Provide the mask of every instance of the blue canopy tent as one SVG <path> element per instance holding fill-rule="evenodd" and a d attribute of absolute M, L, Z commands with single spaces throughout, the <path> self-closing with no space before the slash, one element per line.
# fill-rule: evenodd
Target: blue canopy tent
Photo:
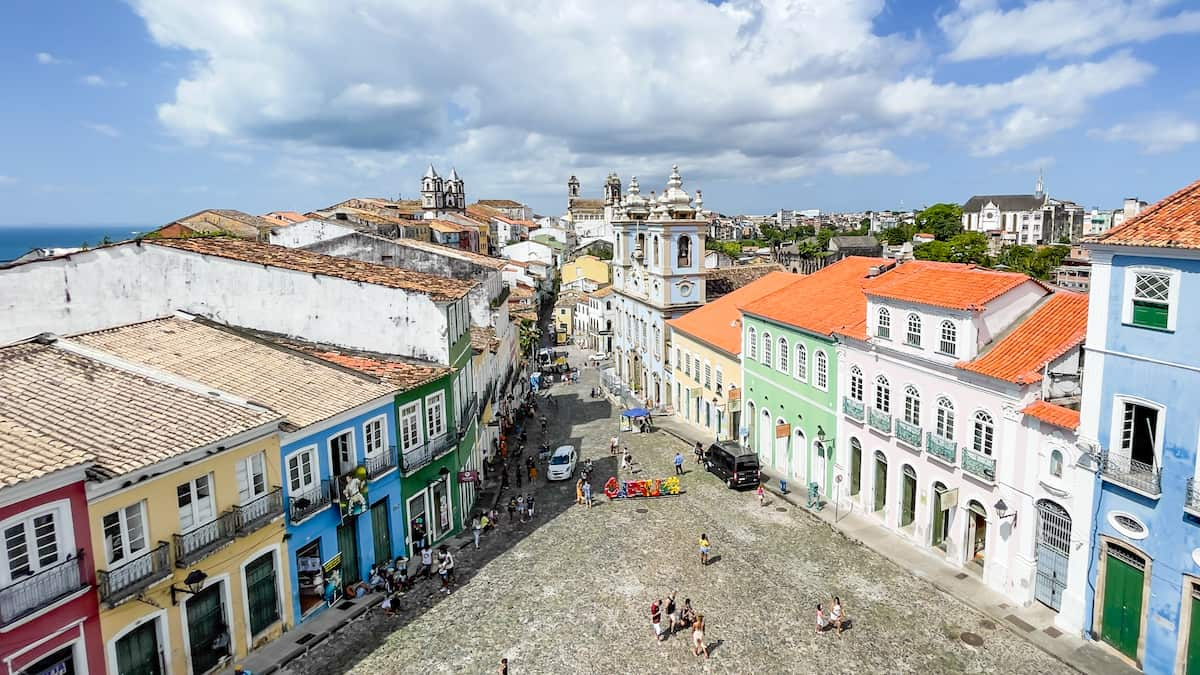
<path fill-rule="evenodd" d="M 650 412 L 644 408 L 633 408 L 625 411 L 621 414 L 625 417 L 630 418 L 649 417 Z"/>
<path fill-rule="evenodd" d="M 650 412 L 644 408 L 631 408 L 622 412 L 621 429 L 623 431 L 637 433 L 650 430 Z"/>

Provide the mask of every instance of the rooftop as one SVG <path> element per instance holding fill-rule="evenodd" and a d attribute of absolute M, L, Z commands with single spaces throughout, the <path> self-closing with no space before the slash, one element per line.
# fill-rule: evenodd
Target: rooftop
<path fill-rule="evenodd" d="M 523 206 L 520 202 L 504 199 L 488 199 L 486 200 L 478 200 L 478 204 L 489 207 L 496 208 L 519 208 Z"/>
<path fill-rule="evenodd" d="M 453 372 L 453 368 L 436 365 L 401 356 L 346 349 L 325 344 L 303 341 L 257 331 L 256 336 L 307 354 L 332 364 L 378 378 L 402 391 L 407 391 L 426 384 Z"/>
<path fill-rule="evenodd" d="M 866 298 L 861 288 L 870 280 L 867 276 L 871 268 L 888 264 L 887 260 L 880 258 L 849 256 L 766 296 L 741 306 L 746 312 L 822 335 L 831 335 L 836 331 L 854 335 L 861 329 L 866 312 Z M 805 301 L 819 297 L 820 302 Z"/>
<path fill-rule="evenodd" d="M 674 319 L 667 321 L 668 325 L 673 329 L 728 353 L 736 355 L 741 353 L 741 328 L 739 306 L 747 304 L 787 286 L 804 277 L 781 271 L 773 271 L 747 285 Z"/>
<path fill-rule="evenodd" d="M 752 264 L 710 269 L 705 271 L 706 299 L 709 302 L 749 284 L 776 271 L 783 271 L 783 266 L 776 264 Z"/>
<path fill-rule="evenodd" d="M 275 421 L 283 421 L 281 414 L 257 406 L 243 405 L 216 394 L 207 395 L 86 357 L 56 346 L 33 343 L 24 343 L 0 349 L 0 415 L 3 419 L 96 458 L 89 474 L 101 480 L 134 471 Z"/>
<path fill-rule="evenodd" d="M 1019 384 L 1027 384 L 1039 381 L 1046 365 L 1084 342 L 1087 327 L 1088 295 L 1059 291 L 1049 296 L 1010 332 L 974 360 L 957 364 L 959 368 Z"/>
<path fill-rule="evenodd" d="M 495 353 L 499 345 L 499 340 L 497 339 L 495 329 L 491 327 L 478 327 L 472 326 L 470 329 L 470 341 L 472 349 L 479 352 L 488 351 Z"/>
<path fill-rule="evenodd" d="M 1002 211 L 1028 211 L 1040 209 L 1045 203 L 1045 198 L 1037 195 L 1029 194 L 1025 195 L 980 195 L 972 196 L 963 206 L 963 212 L 979 212 L 990 202 L 994 204 Z"/>
<path fill-rule="evenodd" d="M 169 317 L 76 336 L 69 340 L 107 352 L 129 361 L 142 364 L 211 386 L 285 414 L 290 422 L 300 427 L 309 426 L 380 397 L 393 393 L 395 388 L 370 378 L 331 367 L 318 361 L 280 348 L 201 320 Z"/>
<path fill-rule="evenodd" d="M 207 209 L 184 217 L 172 222 L 186 224 L 191 230 L 202 233 L 214 233 L 226 231 L 239 236 L 252 238 L 257 236 L 261 233 L 279 225 L 279 222 L 231 209 Z"/>
<path fill-rule="evenodd" d="M 437 254 L 468 261 L 487 268 L 498 270 L 504 268 L 510 261 L 503 259 L 485 255 L 463 249 L 452 248 L 434 243 L 415 239 L 394 239 L 394 243 L 403 247 L 422 250 Z"/>
<path fill-rule="evenodd" d="M 904 263 L 883 274 L 864 286 L 864 292 L 869 296 L 960 310 L 981 310 L 986 308 L 986 303 L 1027 282 L 1033 281 L 1031 277 L 1018 273 L 997 271 L 965 264 L 924 261 L 917 260 Z"/>
<path fill-rule="evenodd" d="M 1068 408 L 1041 400 L 1037 400 L 1025 407 L 1021 412 L 1048 424 L 1072 431 L 1077 430 L 1080 422 L 1080 411 Z"/>
<path fill-rule="evenodd" d="M 378 265 L 347 258 L 328 256 L 302 250 L 226 237 L 146 240 L 148 244 L 268 266 L 343 279 L 392 288 L 427 294 L 437 301 L 452 301 L 465 297 L 475 283 Z"/>
<path fill-rule="evenodd" d="M 471 232 L 475 230 L 446 220 L 429 220 L 425 221 L 433 230 L 444 233 L 454 233 Z"/>
<path fill-rule="evenodd" d="M 275 211 L 262 215 L 261 217 L 268 220 L 277 222 L 278 224 L 287 225 L 303 222 L 310 219 L 306 216 L 295 211 Z"/>
<path fill-rule="evenodd" d="M 92 461 L 90 455 L 67 444 L 43 435 L 18 423 L 0 416 L 0 487 L 7 487 Z"/>
<path fill-rule="evenodd" d="M 1195 249 L 1200 248 L 1200 179 L 1157 202 L 1122 224 L 1088 240 L 1089 243 L 1110 245 Z"/>

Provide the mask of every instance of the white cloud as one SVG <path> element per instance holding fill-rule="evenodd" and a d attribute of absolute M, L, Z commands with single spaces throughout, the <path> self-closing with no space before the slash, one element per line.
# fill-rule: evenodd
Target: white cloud
<path fill-rule="evenodd" d="M 717 6 L 703 0 L 617 1 L 602 5 L 587 0 L 530 0 L 520 3 L 454 0 L 419 7 L 385 0 L 363 0 L 353 5 L 306 0 L 247 3 L 231 0 L 133 0 L 157 44 L 194 54 L 195 60 L 177 82 L 173 98 L 158 107 L 158 119 L 174 135 L 189 142 L 244 153 L 268 150 L 279 176 L 305 184 L 420 172 L 429 160 L 489 179 L 483 189 L 497 195 L 507 189 L 561 191 L 565 176 L 576 172 L 594 193 L 609 170 L 642 173 L 648 190 L 658 188 L 671 163 L 680 163 L 693 187 L 707 177 L 737 176 L 744 181 L 775 181 L 816 174 L 906 174 L 924 168 L 889 145 L 906 134 L 948 134 L 976 155 L 992 155 L 1039 140 L 1077 123 L 1095 98 L 1139 82 L 1152 68 L 1124 53 L 1102 61 L 1034 71 L 1008 81 L 981 85 L 939 81 L 922 70 L 928 49 L 918 38 L 875 35 L 880 0 L 730 0 Z"/>
<path fill-rule="evenodd" d="M 0 185 L 10 185 L 16 183 L 17 179 L 14 177 L 6 175 L 0 175 Z"/>
<path fill-rule="evenodd" d="M 1088 135 L 1110 142 L 1132 142 L 1140 146 L 1141 152 L 1145 154 L 1159 154 L 1177 150 L 1184 146 L 1200 141 L 1200 123 L 1180 116 L 1174 113 L 1159 113 L 1128 122 L 1119 123 L 1105 129 L 1091 129 Z"/>
<path fill-rule="evenodd" d="M 108 79 L 101 75 L 97 74 L 89 74 L 80 79 L 82 83 L 88 86 L 97 87 L 123 87 L 127 85 L 125 81 Z"/>
<path fill-rule="evenodd" d="M 112 138 L 117 138 L 121 136 L 120 131 L 114 127 L 108 124 L 91 122 L 84 122 L 83 126 L 99 134 Z"/>
<path fill-rule="evenodd" d="M 1003 10 L 994 0 L 963 0 L 956 9 L 940 18 L 939 25 L 953 46 L 947 58 L 954 61 L 1045 53 L 1054 56 L 1088 56 L 1114 46 L 1147 42 L 1166 35 L 1200 32 L 1200 11 L 1190 10 L 1172 11 L 1170 6 L 1179 4 L 1177 0 L 1028 0 L 1021 6 Z"/>
<path fill-rule="evenodd" d="M 38 52 L 36 55 L 36 59 L 39 64 L 46 65 L 50 65 L 63 63 L 64 61 L 47 52 Z"/>

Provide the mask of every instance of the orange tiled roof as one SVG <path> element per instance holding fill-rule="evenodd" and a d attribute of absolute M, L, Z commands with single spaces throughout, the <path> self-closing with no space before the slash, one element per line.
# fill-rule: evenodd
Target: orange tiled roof
<path fill-rule="evenodd" d="M 263 215 L 260 217 L 270 220 L 277 221 L 284 224 L 293 224 L 306 221 L 308 218 L 300 213 L 292 211 L 275 211 Z"/>
<path fill-rule="evenodd" d="M 1025 407 L 1021 412 L 1042 422 L 1073 431 L 1078 428 L 1080 421 L 1080 411 L 1068 408 L 1041 400 L 1037 400 Z"/>
<path fill-rule="evenodd" d="M 444 233 L 453 233 L 472 232 L 474 230 L 450 221 L 442 220 L 431 220 L 427 221 L 433 230 Z"/>
<path fill-rule="evenodd" d="M 379 378 L 383 381 L 404 391 L 408 391 L 453 372 L 453 368 L 413 362 L 404 357 L 351 350 L 324 344 L 298 340 L 281 336 L 259 333 L 260 337 L 307 354 L 318 359 L 355 371 Z"/>
<path fill-rule="evenodd" d="M 1200 179 L 1154 204 L 1130 220 L 1089 240 L 1094 243 L 1115 245 L 1195 249 L 1200 247 Z"/>
<path fill-rule="evenodd" d="M 992 270 L 965 264 L 924 261 L 912 261 L 898 266 L 865 286 L 864 291 L 867 296 L 890 299 L 961 310 L 984 309 L 988 302 L 1033 279 L 1025 274 Z"/>
<path fill-rule="evenodd" d="M 613 292 L 613 288 L 610 286 L 605 286 L 592 292 L 592 298 L 601 298 L 607 296 Z"/>
<path fill-rule="evenodd" d="M 731 354 L 738 355 L 741 351 L 741 330 L 739 306 L 756 300 L 785 287 L 803 277 L 799 275 L 780 271 L 773 271 L 763 277 L 666 323 L 675 330 Z"/>
<path fill-rule="evenodd" d="M 1013 330 L 997 342 L 992 347 L 972 361 L 957 363 L 959 368 L 1019 384 L 1027 384 L 1040 381 L 1044 366 L 1084 342 L 1087 324 L 1088 295 L 1059 291 L 1047 298 Z"/>
<path fill-rule="evenodd" d="M 147 244 L 177 249 L 204 255 L 208 255 L 279 268 L 339 278 L 387 287 L 424 293 L 439 301 L 458 300 L 466 295 L 477 282 L 452 279 L 344 258 L 324 255 L 302 250 L 226 237 L 169 239 L 144 240 Z"/>
<path fill-rule="evenodd" d="M 861 289 L 869 280 L 867 275 L 872 267 L 889 264 L 888 260 L 881 258 L 849 256 L 783 288 L 741 307 L 746 312 L 823 335 L 830 335 L 835 332 L 844 332 L 864 323 L 866 311 L 866 298 Z"/>
<path fill-rule="evenodd" d="M 524 206 L 520 203 L 512 200 L 504 199 L 484 199 L 477 202 L 480 205 L 495 208 L 501 207 L 518 208 Z"/>

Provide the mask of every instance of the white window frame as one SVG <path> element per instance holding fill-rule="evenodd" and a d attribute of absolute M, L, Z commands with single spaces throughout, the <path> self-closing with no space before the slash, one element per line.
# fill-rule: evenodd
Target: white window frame
<path fill-rule="evenodd" d="M 136 503 L 127 505 L 103 515 L 100 520 L 101 535 L 104 542 L 106 561 L 110 569 L 115 569 L 136 559 L 151 549 L 146 503 L 144 499 Z M 114 561 L 112 557 L 112 548 L 105 531 L 104 519 L 115 513 L 118 517 L 118 525 L 124 550 L 124 558 L 119 561 Z M 142 546 L 136 549 L 130 547 L 130 542 L 128 522 L 128 511 L 132 508 L 137 508 L 140 521 Z"/>
<path fill-rule="evenodd" d="M 363 426 L 364 450 L 364 456 L 370 458 L 378 456 L 386 452 L 388 433 L 386 415 L 379 415 L 364 422 Z M 377 442 L 372 445 L 370 427 L 378 423 Z"/>
<path fill-rule="evenodd" d="M 1165 435 L 1167 407 L 1161 403 L 1133 396 L 1123 395 L 1115 395 L 1113 399 L 1112 412 L 1112 425 L 1110 435 L 1110 451 L 1119 450 L 1123 453 L 1124 408 L 1126 404 L 1132 404 L 1157 410 L 1157 422 L 1154 443 L 1155 468 L 1162 468 L 1162 459 L 1163 439 Z"/>
<path fill-rule="evenodd" d="M 338 463 L 353 466 L 358 464 L 356 448 L 356 440 L 353 427 L 330 435 L 326 441 L 326 448 L 329 461 L 329 465 L 332 476 L 334 463 L 334 440 L 348 436 L 349 440 L 347 447 L 348 455 L 344 462 L 340 457 Z"/>
<path fill-rule="evenodd" d="M 773 368 L 773 351 L 774 347 L 771 335 L 769 331 L 764 331 L 762 335 L 762 365 L 768 368 Z"/>
<path fill-rule="evenodd" d="M 950 397 L 943 395 L 939 395 L 935 400 L 934 434 L 941 438 L 949 440 L 955 440 L 957 417 L 957 410 L 954 402 Z M 946 411 L 949 418 L 947 421 L 950 423 L 944 425 L 942 411 Z M 948 406 L 941 406 L 942 400 L 949 404 Z"/>
<path fill-rule="evenodd" d="M 445 391 L 440 390 L 428 395 L 424 398 L 425 408 L 425 416 L 426 438 L 433 439 L 443 436 L 447 433 L 445 397 Z M 440 414 L 435 418 L 431 416 L 435 409 L 440 410 Z"/>
<path fill-rule="evenodd" d="M 719 393 L 723 391 L 723 373 L 722 368 L 718 365 L 715 369 L 715 383 L 716 391 Z"/>
<path fill-rule="evenodd" d="M 746 340 L 749 352 L 748 357 L 751 360 L 756 360 L 758 355 L 757 332 L 755 328 L 752 326 L 747 328 L 747 336 Z"/>
<path fill-rule="evenodd" d="M 816 350 L 814 359 L 815 363 L 814 386 L 818 389 L 825 391 L 828 389 L 828 358 L 826 354 L 823 350 Z"/>
<path fill-rule="evenodd" d="M 864 402 L 864 376 L 862 370 L 856 365 L 852 365 L 850 370 L 849 391 L 849 397 L 853 400 L 860 402 Z"/>
<path fill-rule="evenodd" d="M 794 377 L 801 382 L 807 382 L 808 376 L 808 369 L 807 348 L 802 342 L 798 342 L 795 347 L 795 370 Z"/>
<path fill-rule="evenodd" d="M 239 504 L 244 505 L 267 493 L 270 488 L 265 455 L 262 451 L 239 459 L 235 465 L 235 476 L 237 480 Z M 259 468 L 262 478 L 262 491 L 256 491 L 253 478 L 254 474 L 254 459 L 259 460 Z M 244 486 L 249 496 L 242 497 Z"/>
<path fill-rule="evenodd" d="M 704 363 L 703 379 L 704 389 L 711 390 L 712 388 L 712 366 L 711 362 L 706 360 Z"/>
<path fill-rule="evenodd" d="M 10 528 L 20 523 L 24 525 L 28 562 L 31 577 L 44 569 L 61 563 L 75 555 L 74 527 L 71 517 L 70 500 L 65 499 L 47 503 L 15 515 L 0 523 L 0 537 Z M 48 514 L 53 515 L 55 541 L 57 549 L 55 562 L 43 566 L 38 559 L 33 520 Z M 12 571 L 7 549 L 7 538 L 4 539 L 4 550 L 0 554 L 0 586 L 7 586 L 13 582 Z"/>
<path fill-rule="evenodd" d="M 953 321 L 947 319 L 941 322 L 940 327 L 939 352 L 945 355 L 952 356 L 957 356 L 957 327 Z M 946 349 L 947 345 L 951 346 L 949 350 Z M 949 333 L 949 340 L 946 338 Z"/>
<path fill-rule="evenodd" d="M 285 478 L 289 495 L 296 495 L 304 493 L 314 488 L 320 481 L 320 471 L 316 445 L 311 445 L 299 449 L 287 455 L 284 462 Z M 291 464 L 293 460 L 300 461 L 302 455 L 308 455 L 311 472 L 311 481 L 303 482 L 303 472 L 299 473 L 301 482 L 300 487 L 292 486 Z M 302 468 L 302 464 L 297 463 L 298 468 Z"/>
<path fill-rule="evenodd" d="M 873 407 L 878 411 L 885 414 L 890 414 L 891 406 L 891 392 L 890 381 L 884 374 L 880 373 L 876 377 L 874 381 L 874 385 Z"/>
<path fill-rule="evenodd" d="M 421 401 L 417 400 L 401 406 L 398 417 L 398 438 L 402 452 L 420 447 L 424 442 L 424 422 Z M 406 418 L 411 414 L 415 419 L 415 436 L 410 444 L 405 444 L 406 426 Z"/>
<path fill-rule="evenodd" d="M 891 322 L 890 311 L 885 307 L 879 307 L 876 312 L 876 316 L 875 337 L 888 340 L 891 340 Z"/>
<path fill-rule="evenodd" d="M 189 532 L 209 523 L 216 519 L 218 513 L 215 493 L 216 489 L 213 473 L 207 473 L 196 476 L 182 484 L 176 486 L 177 513 L 179 518 L 180 531 L 184 533 Z M 202 479 L 207 483 L 209 513 L 206 517 L 198 507 L 202 500 L 198 497 L 197 482 Z M 179 491 L 184 485 L 188 486 L 189 496 L 190 501 L 187 507 L 178 504 Z M 189 509 L 191 521 L 190 525 L 184 525 L 183 511 L 185 507 Z"/>
<path fill-rule="evenodd" d="M 975 411 L 972 417 L 972 431 L 971 448 L 975 453 L 991 457 L 995 456 L 996 434 L 996 428 L 995 417 L 989 412 L 983 409 Z M 984 429 L 981 435 L 981 425 Z M 986 417 L 986 421 L 980 417 Z"/>
<path fill-rule="evenodd" d="M 789 342 L 785 336 L 778 337 L 778 362 L 777 369 L 781 372 L 786 374 L 789 372 L 790 346 Z"/>
<path fill-rule="evenodd" d="M 919 390 L 915 385 L 907 384 L 904 388 L 904 403 L 903 418 L 905 422 L 919 427 L 921 426 L 922 398 Z M 910 418 L 910 410 L 914 407 L 916 408 L 915 421 Z M 910 403 L 915 403 L 915 405 L 910 405 Z"/>
<path fill-rule="evenodd" d="M 923 322 L 921 316 L 915 312 L 911 312 L 906 316 L 905 345 L 910 347 L 921 348 L 922 344 Z M 915 332 L 913 329 L 915 324 Z"/>
<path fill-rule="evenodd" d="M 1180 294 L 1181 270 L 1166 267 L 1144 266 L 1125 267 L 1124 278 L 1121 323 L 1134 327 L 1152 330 L 1163 330 L 1172 331 L 1176 330 Z M 1158 329 L 1146 326 L 1138 326 L 1133 323 L 1133 312 L 1134 290 L 1137 274 L 1161 274 L 1169 277 L 1168 300 L 1167 304 L 1168 312 L 1168 321 L 1165 329 Z"/>

